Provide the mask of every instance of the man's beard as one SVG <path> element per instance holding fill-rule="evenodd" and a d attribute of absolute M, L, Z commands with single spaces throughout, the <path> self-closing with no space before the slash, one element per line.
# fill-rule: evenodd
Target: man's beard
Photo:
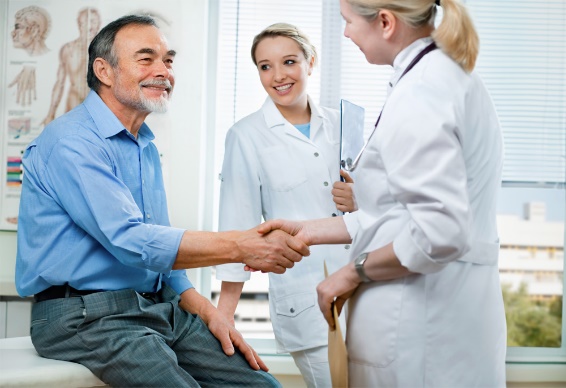
<path fill-rule="evenodd" d="M 132 95 L 122 94 L 116 94 L 116 98 L 123 104 L 134 108 L 139 111 L 151 113 L 151 112 L 164 113 L 168 110 L 169 102 L 169 97 L 172 91 L 172 86 L 169 80 L 151 80 L 149 81 L 143 81 L 138 84 L 140 88 L 137 95 L 137 98 L 133 98 Z M 145 96 L 142 89 L 145 86 L 162 86 L 166 88 L 168 93 L 166 97 L 162 95 L 157 99 L 151 99 Z"/>
<path fill-rule="evenodd" d="M 161 96 L 158 100 L 152 99 L 147 98 L 144 94 L 140 92 L 140 99 L 139 104 L 141 109 L 148 112 L 163 113 L 167 112 L 169 105 L 169 101 L 167 97 Z"/>
<path fill-rule="evenodd" d="M 167 89 L 167 96 L 162 96 L 158 99 L 153 99 L 147 98 L 140 89 L 140 99 L 139 103 L 141 109 L 145 111 L 159 113 L 163 113 L 167 112 L 169 105 L 169 97 L 172 90 L 172 86 L 168 80 L 154 80 L 150 81 L 145 81 L 140 83 L 140 87 L 149 86 L 165 86 Z"/>

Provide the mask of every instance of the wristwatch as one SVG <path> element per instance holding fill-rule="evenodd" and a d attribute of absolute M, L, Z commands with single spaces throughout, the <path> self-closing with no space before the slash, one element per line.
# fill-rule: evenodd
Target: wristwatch
<path fill-rule="evenodd" d="M 363 266 L 368 257 L 368 253 L 363 253 L 357 257 L 355 261 L 355 268 L 357 273 L 360 278 L 364 283 L 371 282 L 373 281 L 366 275 Z"/>

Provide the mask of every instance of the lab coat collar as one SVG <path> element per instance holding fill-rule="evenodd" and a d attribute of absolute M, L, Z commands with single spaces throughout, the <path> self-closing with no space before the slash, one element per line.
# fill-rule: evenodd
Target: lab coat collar
<path fill-rule="evenodd" d="M 427 46 L 433 41 L 431 37 L 426 37 L 417 40 L 412 43 L 401 51 L 394 60 L 393 65 L 394 73 L 390 79 L 389 86 L 389 91 L 396 85 L 404 71 L 414 58 Z"/>
<path fill-rule="evenodd" d="M 276 128 L 281 127 L 289 135 L 297 138 L 303 141 L 312 142 L 304 136 L 304 135 L 284 118 L 276 106 L 272 99 L 268 95 L 262 107 L 263 115 L 267 125 L 271 130 L 275 130 Z M 313 139 L 321 128 L 325 117 L 324 113 L 312 100 L 310 96 L 308 96 L 308 102 L 311 109 L 311 119 L 310 124 L 311 138 Z"/>

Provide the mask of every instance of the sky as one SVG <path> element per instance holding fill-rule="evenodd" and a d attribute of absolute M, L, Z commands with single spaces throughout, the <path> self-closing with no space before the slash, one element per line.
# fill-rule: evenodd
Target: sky
<path fill-rule="evenodd" d="M 565 217 L 566 193 L 566 189 L 544 188 L 512 188 L 506 187 L 501 189 L 498 202 L 498 214 L 513 214 L 523 216 L 523 207 L 525 203 L 532 202 L 544 202 L 546 205 L 546 219 L 549 221 L 564 221 Z"/>

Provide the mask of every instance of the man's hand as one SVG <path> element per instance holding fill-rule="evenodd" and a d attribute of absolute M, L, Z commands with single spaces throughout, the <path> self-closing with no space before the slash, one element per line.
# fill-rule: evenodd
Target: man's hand
<path fill-rule="evenodd" d="M 299 262 L 303 256 L 308 256 L 310 253 L 308 246 L 304 242 L 283 230 L 276 230 L 277 228 L 262 233 L 258 232 L 262 225 L 245 232 L 236 242 L 238 248 L 244 264 L 251 269 L 266 272 L 272 272 L 280 274 L 284 273 L 288 268 L 292 268 L 296 262 Z"/>
<path fill-rule="evenodd" d="M 219 341 L 225 354 L 231 357 L 235 352 L 235 347 L 243 354 L 251 367 L 255 370 L 261 369 L 268 372 L 266 364 L 261 360 L 256 351 L 247 344 L 241 335 L 222 313 L 215 308 L 209 301 L 192 288 L 182 293 L 180 307 L 193 314 L 197 314 L 205 323 L 210 331 Z"/>
<path fill-rule="evenodd" d="M 335 324 L 332 312 L 332 304 L 335 303 L 339 315 L 345 303 L 353 294 L 361 282 L 360 278 L 357 274 L 353 263 L 350 263 L 336 272 L 329 276 L 317 286 L 318 300 L 319 307 L 323 314 L 331 329 L 335 330 Z"/>
<path fill-rule="evenodd" d="M 333 184 L 333 188 L 331 192 L 334 201 L 337 209 L 343 212 L 352 212 L 357 210 L 357 205 L 354 194 L 353 189 L 354 182 L 350 175 L 346 172 L 340 169 L 340 175 L 344 178 L 345 182 L 338 181 Z"/>

